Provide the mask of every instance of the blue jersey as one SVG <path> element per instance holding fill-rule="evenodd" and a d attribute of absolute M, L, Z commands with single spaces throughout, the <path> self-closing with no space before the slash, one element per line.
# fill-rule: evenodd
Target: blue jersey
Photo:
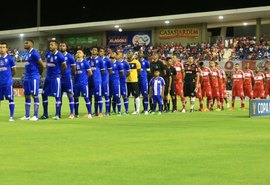
<path fill-rule="evenodd" d="M 111 62 L 112 70 L 112 74 L 110 76 L 110 81 L 119 80 L 120 80 L 120 77 L 119 72 L 124 70 L 123 69 L 123 68 L 120 62 L 118 61 L 113 61 L 115 62 Z"/>
<path fill-rule="evenodd" d="M 11 69 L 17 66 L 16 65 L 14 58 L 9 55 L 7 53 L 4 57 L 0 56 L 0 86 L 8 86 L 13 84 L 12 73 Z"/>
<path fill-rule="evenodd" d="M 64 59 L 66 63 L 67 67 L 66 71 L 62 74 L 61 78 L 61 82 L 64 82 L 69 80 L 71 76 L 71 66 L 74 66 L 75 64 L 75 60 L 73 56 L 74 55 L 69 54 L 71 53 L 67 53 L 64 55 Z"/>
<path fill-rule="evenodd" d="M 148 73 L 150 70 L 150 64 L 148 60 L 144 59 L 140 61 L 141 65 L 141 73 L 139 75 L 139 80 L 142 81 L 147 81 L 148 79 Z"/>
<path fill-rule="evenodd" d="M 111 62 L 109 58 L 108 57 L 104 57 L 102 58 L 104 69 L 105 70 L 103 75 L 102 76 L 102 80 L 103 82 L 107 82 L 108 84 L 109 78 L 109 74 L 108 69 L 109 71 L 112 67 L 111 66 Z"/>
<path fill-rule="evenodd" d="M 31 78 L 35 79 L 39 79 L 40 77 L 38 61 L 41 59 L 40 55 L 38 51 L 32 48 L 29 52 L 27 52 L 24 58 L 25 70 L 25 79 L 31 79 Z"/>
<path fill-rule="evenodd" d="M 76 61 L 75 63 L 76 67 L 76 70 L 74 78 L 74 85 L 87 85 L 88 83 L 88 70 L 91 70 L 89 64 L 86 60 L 82 60 L 81 62 Z"/>
<path fill-rule="evenodd" d="M 152 95 L 155 96 L 161 96 L 163 88 L 164 88 L 165 84 L 165 82 L 163 78 L 162 77 L 158 77 L 158 78 L 153 77 L 150 81 L 149 86 L 152 87 Z"/>
<path fill-rule="evenodd" d="M 92 72 L 93 73 L 91 77 L 89 78 L 92 78 L 94 82 L 101 82 L 102 80 L 101 70 L 104 70 L 104 66 L 103 61 L 100 57 L 96 56 L 98 57 L 92 58 L 91 56 L 89 61 Z"/>
<path fill-rule="evenodd" d="M 65 63 L 64 57 L 61 52 L 57 51 L 56 52 L 55 54 L 54 54 L 50 52 L 47 52 L 46 57 L 47 63 L 47 67 L 46 78 L 56 78 L 61 76 L 61 67 L 62 63 Z"/>
<path fill-rule="evenodd" d="M 126 83 L 127 72 L 130 71 L 130 66 L 127 61 L 123 60 L 122 59 L 121 63 L 124 73 L 124 75 L 122 76 L 120 76 L 120 82 L 122 83 Z"/>

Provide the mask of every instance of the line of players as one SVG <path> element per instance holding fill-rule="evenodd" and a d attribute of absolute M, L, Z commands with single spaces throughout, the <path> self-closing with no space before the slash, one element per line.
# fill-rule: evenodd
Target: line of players
<path fill-rule="evenodd" d="M 155 82 L 152 86 L 150 94 L 148 89 L 150 80 L 155 77 L 155 71 L 159 71 L 161 76 L 164 80 L 164 89 L 159 91 L 163 106 L 161 107 L 165 111 L 170 111 L 170 100 L 172 100 L 173 107 L 172 111 L 177 112 L 177 96 L 181 96 L 182 106 L 182 112 L 186 112 L 186 99 L 190 96 L 190 112 L 194 111 L 195 98 L 198 98 L 200 103 L 200 111 L 213 110 L 213 106 L 215 101 L 217 102 L 217 110 L 224 110 L 224 99 L 227 104 L 226 84 L 226 75 L 214 61 L 210 61 L 210 68 L 205 67 L 203 62 L 195 61 L 193 57 L 189 57 L 188 61 L 182 64 L 174 54 L 161 61 L 158 53 L 153 54 L 153 60 L 150 64 L 145 58 L 141 50 L 136 56 L 131 50 L 127 53 L 125 61 L 122 52 L 117 53 L 113 52 L 106 56 L 104 49 L 92 48 L 91 57 L 85 58 L 82 50 L 78 50 L 75 58 L 67 52 L 67 47 L 66 43 L 60 43 L 58 52 L 58 42 L 54 40 L 50 41 L 49 50 L 46 54 L 46 65 L 47 71 L 42 93 L 43 115 L 39 118 L 44 119 L 48 119 L 48 96 L 55 96 L 56 104 L 56 112 L 53 118 L 57 120 L 61 117 L 62 96 L 65 91 L 69 100 L 70 114 L 69 118 L 73 118 L 78 115 L 79 97 L 83 95 L 87 108 L 88 118 L 92 118 L 92 95 L 94 98 L 94 114 L 100 117 L 103 116 L 103 96 L 105 100 L 105 115 L 109 115 L 111 112 L 121 114 L 121 98 L 123 99 L 125 110 L 122 114 L 129 114 L 128 98 L 131 92 L 134 97 L 135 114 L 140 114 L 140 95 L 143 95 L 143 113 L 148 115 L 148 105 L 150 102 L 150 111 L 155 111 L 152 100 L 152 95 L 156 93 Z M 20 120 L 38 120 L 39 101 L 38 94 L 40 79 L 44 66 L 45 67 L 37 50 L 33 49 L 33 40 L 25 40 L 24 47 L 28 52 L 24 59 L 25 65 L 25 77 L 24 81 L 25 103 L 25 116 Z M 239 64 L 235 64 L 235 70 L 232 75 L 233 82 L 232 101 L 232 108 L 234 108 L 235 97 L 239 96 L 241 100 L 241 106 L 244 110 L 244 96 L 248 96 L 251 98 L 265 98 L 269 93 L 270 66 L 265 75 L 256 69 L 255 74 L 248 68 L 248 63 L 244 72 L 239 69 Z M 12 74 L 3 73 L 7 67 L 11 67 L 13 74 L 16 69 L 15 63 L 2 49 L 7 50 L 7 44 L 3 42 L 0 46 L 1 52 L 1 79 L 8 83 L 1 86 L 1 100 L 5 96 L 10 102 L 10 121 L 14 120 L 14 105 L 12 88 L 9 88 L 12 80 Z M 34 115 L 30 118 L 31 95 L 34 101 Z M 206 109 L 203 108 L 203 97 L 207 97 L 207 101 Z M 266 93 L 264 93 L 264 80 L 266 75 L 267 80 L 266 87 Z M 4 77 L 10 76 L 11 80 Z"/>

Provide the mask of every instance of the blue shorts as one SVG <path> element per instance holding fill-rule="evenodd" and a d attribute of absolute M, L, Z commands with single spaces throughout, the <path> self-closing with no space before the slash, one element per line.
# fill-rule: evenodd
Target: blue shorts
<path fill-rule="evenodd" d="M 4 98 L 4 96 L 6 100 L 13 100 L 14 96 L 13 91 L 13 86 L 11 85 L 6 85 L 8 86 L 4 86 L 0 87 L 0 101 L 5 99 Z"/>
<path fill-rule="evenodd" d="M 52 79 L 46 78 L 44 83 L 42 95 L 43 94 L 47 96 L 52 96 L 58 98 L 61 96 L 61 81 L 59 76 L 58 78 L 54 78 Z"/>
<path fill-rule="evenodd" d="M 145 81 L 140 81 L 139 83 L 139 87 L 141 95 L 146 96 L 144 95 L 148 95 L 148 84 L 147 80 L 143 80 Z"/>
<path fill-rule="evenodd" d="M 120 82 L 116 80 L 114 81 L 110 81 L 110 96 L 117 97 L 119 97 L 120 99 L 121 95 Z"/>
<path fill-rule="evenodd" d="M 125 83 L 120 82 L 120 88 L 122 97 L 123 96 L 127 96 L 128 93 L 127 88 L 127 84 Z"/>
<path fill-rule="evenodd" d="M 89 92 L 89 98 L 92 96 L 102 96 L 102 83 L 100 82 L 95 81 L 94 83 L 90 83 L 88 84 Z"/>
<path fill-rule="evenodd" d="M 25 79 L 24 82 L 23 87 L 24 85 L 24 94 L 27 95 L 31 95 L 38 96 L 39 90 L 40 79 Z"/>
<path fill-rule="evenodd" d="M 70 78 L 68 79 L 62 80 L 61 78 L 61 91 L 64 92 L 71 94 L 73 94 L 73 86 L 72 79 Z"/>
<path fill-rule="evenodd" d="M 102 96 L 109 96 L 110 95 L 109 82 L 110 81 L 103 81 L 102 84 Z"/>
<path fill-rule="evenodd" d="M 159 105 L 163 105 L 163 98 L 159 95 L 156 95 L 152 96 L 153 105 L 154 104 L 158 103 Z"/>
<path fill-rule="evenodd" d="M 78 97 L 82 96 L 85 97 L 89 97 L 89 94 L 88 85 L 80 85 L 74 84 L 74 97 Z"/>

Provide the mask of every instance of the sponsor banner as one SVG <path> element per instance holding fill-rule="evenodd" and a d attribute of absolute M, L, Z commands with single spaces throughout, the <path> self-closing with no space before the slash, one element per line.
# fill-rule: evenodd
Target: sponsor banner
<path fill-rule="evenodd" d="M 242 69 L 242 60 L 229 60 L 227 61 L 219 61 L 218 63 L 221 69 L 227 72 L 229 72 L 234 71 L 234 65 L 235 63 L 239 63 L 240 69 Z M 205 66 L 208 67 L 209 67 L 209 65 L 210 61 L 208 60 L 204 60 L 206 61 L 203 61 Z M 256 60 L 255 63 L 256 65 Z"/>
<path fill-rule="evenodd" d="M 129 31 L 119 32 L 113 31 L 115 32 L 109 31 L 106 33 L 107 39 L 107 46 L 112 47 L 114 47 L 120 45 L 147 45 L 151 44 L 151 31 Z"/>
<path fill-rule="evenodd" d="M 258 67 L 260 71 L 264 71 L 266 68 L 270 63 L 270 59 L 264 59 L 262 60 L 256 60 L 256 67 Z"/>
<path fill-rule="evenodd" d="M 67 44 L 71 45 L 86 44 L 97 44 L 98 41 L 98 37 L 96 36 L 90 36 L 92 37 L 88 36 L 90 37 L 73 37 L 67 38 Z"/>
<path fill-rule="evenodd" d="M 245 70 L 246 63 L 247 64 L 249 64 L 249 68 L 252 70 L 255 70 L 257 61 L 255 60 L 243 60 L 242 63 L 242 69 Z"/>
<path fill-rule="evenodd" d="M 181 38 L 195 38 L 199 37 L 200 34 L 200 30 L 197 28 L 177 28 L 179 29 L 175 28 L 177 29 L 161 29 L 159 32 L 159 37 L 160 39 L 164 39 Z"/>
<path fill-rule="evenodd" d="M 270 100 L 268 99 L 252 99 L 254 100 L 250 100 L 249 105 L 249 117 L 262 116 L 270 116 Z"/>
<path fill-rule="evenodd" d="M 247 60 L 233 59 L 235 60 L 231 60 L 225 61 L 226 60 L 220 61 L 218 63 L 221 68 L 222 69 L 227 72 L 231 72 L 235 70 L 234 68 L 234 64 L 238 63 L 240 67 L 240 69 L 245 70 L 245 67 L 248 62 L 249 64 L 249 68 L 254 71 L 257 66 L 259 69 L 259 71 L 265 71 L 266 67 L 270 64 L 270 59 L 256 60 Z M 209 66 L 210 61 L 208 60 L 204 60 L 206 61 L 202 61 L 206 67 L 210 67 Z M 184 62 L 186 61 L 184 60 L 183 60 Z"/>

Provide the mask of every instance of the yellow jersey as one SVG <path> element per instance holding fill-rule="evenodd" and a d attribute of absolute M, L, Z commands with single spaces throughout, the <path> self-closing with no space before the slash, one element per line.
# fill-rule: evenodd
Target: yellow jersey
<path fill-rule="evenodd" d="M 138 82 L 138 72 L 137 70 L 141 69 L 141 65 L 139 61 L 135 59 L 134 59 L 131 61 L 127 63 L 130 65 L 130 74 L 127 78 L 127 82 Z"/>

